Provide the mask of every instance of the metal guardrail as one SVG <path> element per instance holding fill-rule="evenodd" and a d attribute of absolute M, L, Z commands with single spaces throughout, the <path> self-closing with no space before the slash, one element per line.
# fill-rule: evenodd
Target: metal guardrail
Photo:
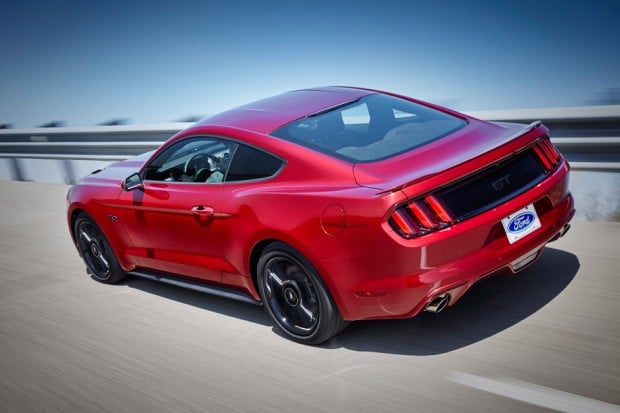
<path fill-rule="evenodd" d="M 0 158 L 9 158 L 77 160 L 118 161 L 155 149 L 164 142 L 160 141 L 126 142 L 109 141 L 41 142 L 0 142 Z M 573 169 L 578 170 L 620 172 L 620 137 L 577 137 L 573 138 L 551 138 L 554 144 L 569 160 Z"/>
<path fill-rule="evenodd" d="M 517 109 L 474 111 L 470 111 L 464 112 L 471 116 L 483 119 L 497 121 L 520 122 L 524 123 L 538 120 L 542 120 L 545 124 L 549 123 L 566 122 L 579 122 L 584 121 L 596 123 L 598 122 L 617 121 L 620 117 L 620 105 L 592 105 L 590 106 L 548 108 L 535 108 Z"/>
<path fill-rule="evenodd" d="M 7 158 L 51 159 L 94 160 L 115 161 L 124 160 L 136 155 L 155 149 L 165 141 L 128 142 L 7 142 L 0 142 L 0 157 Z M 104 155 L 99 152 L 106 152 Z"/>
<path fill-rule="evenodd" d="M 24 129 L 10 129 L 0 130 L 0 158 L 25 159 L 84 160 L 93 161 L 114 161 L 123 160 L 154 149 L 161 145 L 164 141 L 177 132 L 193 124 L 179 121 L 175 123 L 148 125 L 125 125 L 78 127 L 34 128 Z"/>
<path fill-rule="evenodd" d="M 0 158 L 13 158 L 14 168 L 20 168 L 16 159 L 52 159 L 65 161 L 68 165 L 69 160 L 112 161 L 123 160 L 147 151 L 155 149 L 176 132 L 191 125 L 191 123 L 170 123 L 154 125 L 118 125 L 110 126 L 10 129 L 0 130 Z M 552 141 L 567 158 L 575 170 L 620 172 L 620 105 L 582 107 L 506 110 L 468 112 L 473 116 L 489 120 L 527 123 L 536 120 L 541 120 L 552 130 Z"/>

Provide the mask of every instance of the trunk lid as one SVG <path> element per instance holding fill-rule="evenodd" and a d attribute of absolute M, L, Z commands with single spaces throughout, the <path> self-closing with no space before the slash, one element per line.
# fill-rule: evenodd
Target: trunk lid
<path fill-rule="evenodd" d="M 478 158 L 481 159 L 479 167 L 472 166 L 471 171 L 487 166 L 488 159 L 482 159 L 484 155 L 522 136 L 532 134 L 526 143 L 519 143 L 521 148 L 538 137 L 543 135 L 548 131 L 538 122 L 528 125 L 509 123 L 494 123 L 468 118 L 468 125 L 452 134 L 398 156 L 376 162 L 355 164 L 353 169 L 356 182 L 361 186 L 369 187 L 384 192 L 402 190 L 409 196 L 415 195 L 404 189 L 419 182 L 427 180 L 441 173 Z M 517 149 L 510 147 L 505 155 L 509 154 Z"/>

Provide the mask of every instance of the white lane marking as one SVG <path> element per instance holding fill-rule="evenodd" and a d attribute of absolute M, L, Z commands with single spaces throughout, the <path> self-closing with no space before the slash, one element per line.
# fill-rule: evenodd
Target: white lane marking
<path fill-rule="evenodd" d="M 509 398 L 551 409 L 563 412 L 572 413 L 585 413 L 589 412 L 596 413 L 620 413 L 620 406 L 542 386 L 507 378 L 488 378 L 467 373 L 455 371 L 449 374 L 448 380 L 470 387 Z"/>

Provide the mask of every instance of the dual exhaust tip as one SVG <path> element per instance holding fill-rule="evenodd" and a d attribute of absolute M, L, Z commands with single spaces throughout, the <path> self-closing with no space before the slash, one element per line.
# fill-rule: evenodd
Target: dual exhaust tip
<path fill-rule="evenodd" d="M 450 299 L 450 295 L 446 293 L 438 296 L 434 298 L 426 305 L 425 310 L 432 313 L 438 313 L 442 311 L 448 304 Z"/>
<path fill-rule="evenodd" d="M 442 311 L 448 304 L 450 300 L 450 296 L 448 293 L 444 293 L 435 297 L 429 302 L 425 306 L 424 310 L 432 313 L 438 313 Z M 570 224 L 565 224 L 558 234 L 550 241 L 556 240 L 566 234 L 570 228 Z"/>

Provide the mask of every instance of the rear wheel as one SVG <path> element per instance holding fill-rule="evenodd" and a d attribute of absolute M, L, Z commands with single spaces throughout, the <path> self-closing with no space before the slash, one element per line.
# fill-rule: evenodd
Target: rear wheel
<path fill-rule="evenodd" d="M 92 277 L 98 281 L 111 284 L 119 282 L 126 277 L 126 273 L 121 268 L 108 242 L 100 229 L 92 219 L 83 212 L 77 218 L 74 225 L 74 237 L 80 253 L 87 267 L 87 271 Z"/>
<path fill-rule="evenodd" d="M 288 245 L 278 242 L 270 245 L 265 249 L 258 262 L 258 288 L 266 310 L 279 328 L 291 339 L 306 344 L 319 344 L 330 339 L 345 328 L 347 324 L 342 318 L 322 281 L 310 263 L 300 254 Z"/>

